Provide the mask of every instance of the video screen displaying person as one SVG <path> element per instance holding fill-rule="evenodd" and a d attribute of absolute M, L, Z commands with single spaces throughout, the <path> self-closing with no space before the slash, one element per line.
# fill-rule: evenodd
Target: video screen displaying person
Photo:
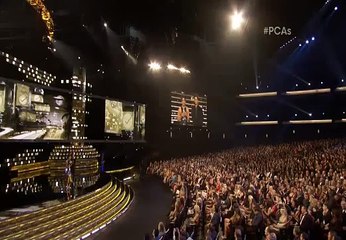
<path fill-rule="evenodd" d="M 203 110 L 202 106 L 201 106 L 197 95 L 193 98 L 194 104 L 191 108 L 191 114 L 193 122 L 193 125 L 198 126 L 203 126 Z"/>
<path fill-rule="evenodd" d="M 171 124 L 181 125 L 186 126 L 207 127 L 207 97 L 204 95 L 203 97 L 197 94 L 186 94 L 182 92 L 171 92 Z"/>
<path fill-rule="evenodd" d="M 186 99 L 183 97 L 181 100 L 181 105 L 178 109 L 177 120 L 180 124 L 185 125 L 187 125 L 190 121 L 190 114 L 189 109 L 186 105 Z"/>

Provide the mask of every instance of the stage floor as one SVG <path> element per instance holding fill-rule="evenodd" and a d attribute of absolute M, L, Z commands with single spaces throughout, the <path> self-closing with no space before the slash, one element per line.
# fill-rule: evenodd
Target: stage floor
<path fill-rule="evenodd" d="M 105 240 L 114 239 L 120 239 L 137 240 L 144 239 L 144 235 L 147 233 L 151 234 L 153 229 L 157 226 L 160 221 L 164 221 L 167 217 L 171 207 L 172 197 L 172 193 L 167 186 L 165 186 L 160 178 L 152 176 L 146 176 L 140 180 L 138 179 L 127 182 L 134 191 L 135 195 L 133 203 L 125 213 L 118 219 L 104 229 L 88 238 L 89 239 Z"/>

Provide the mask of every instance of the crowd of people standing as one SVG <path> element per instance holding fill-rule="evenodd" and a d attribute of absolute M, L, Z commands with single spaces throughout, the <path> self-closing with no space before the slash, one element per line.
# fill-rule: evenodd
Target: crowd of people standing
<path fill-rule="evenodd" d="M 170 186 L 174 194 L 174 203 L 166 223 L 161 222 L 162 234 L 153 237 L 157 239 L 173 239 L 177 240 L 194 239 L 258 239 L 266 239 L 270 240 L 281 239 L 325 239 L 332 240 L 346 238 L 346 140 L 336 139 L 289 143 L 276 145 L 236 148 L 220 152 L 163 161 L 152 162 L 149 166 L 147 172 L 161 176 L 164 182 Z"/>

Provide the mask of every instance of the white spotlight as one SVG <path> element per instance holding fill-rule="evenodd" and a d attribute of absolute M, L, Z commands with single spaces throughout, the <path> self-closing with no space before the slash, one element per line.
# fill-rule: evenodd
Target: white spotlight
<path fill-rule="evenodd" d="M 336 12 L 338 9 L 337 5 L 334 9 Z"/>
<path fill-rule="evenodd" d="M 311 40 L 314 41 L 315 39 L 315 37 L 312 37 Z"/>
<path fill-rule="evenodd" d="M 150 62 L 152 63 L 148 64 L 149 68 L 153 71 L 159 71 L 161 69 L 161 65 L 159 63 L 155 62 Z"/>
<path fill-rule="evenodd" d="M 183 67 L 182 67 L 179 69 L 181 73 L 185 74 L 189 74 L 191 72 Z"/>
<path fill-rule="evenodd" d="M 256 89 L 259 89 L 259 86 L 256 86 Z"/>
<path fill-rule="evenodd" d="M 309 40 L 306 40 L 306 44 L 309 44 Z"/>
<path fill-rule="evenodd" d="M 299 47 L 303 46 L 301 45 L 303 44 L 299 44 Z"/>
<path fill-rule="evenodd" d="M 56 52 L 56 48 L 53 48 L 53 51 Z"/>
<path fill-rule="evenodd" d="M 167 67 L 169 70 L 177 70 L 179 69 L 175 66 L 171 64 L 168 64 Z"/>
<path fill-rule="evenodd" d="M 105 21 L 104 24 L 103 24 L 106 29 L 108 26 L 108 25 Z"/>
<path fill-rule="evenodd" d="M 344 79 L 341 79 L 341 82 L 344 82 Z"/>
<path fill-rule="evenodd" d="M 312 113 L 309 113 L 310 118 L 312 115 Z"/>
<path fill-rule="evenodd" d="M 308 83 L 308 86 L 312 85 L 310 84 L 312 83 Z"/>
<path fill-rule="evenodd" d="M 244 22 L 243 13 L 241 12 L 235 11 L 233 15 L 231 17 L 231 26 L 232 30 L 239 30 Z"/>

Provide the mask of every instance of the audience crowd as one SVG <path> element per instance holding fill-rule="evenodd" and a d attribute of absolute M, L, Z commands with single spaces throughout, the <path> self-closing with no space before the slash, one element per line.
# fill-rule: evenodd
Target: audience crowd
<path fill-rule="evenodd" d="M 174 197 L 172 207 L 166 222 L 160 222 L 157 229 L 146 239 L 179 240 L 204 239 L 208 240 L 223 239 L 264 239 L 271 240 L 280 239 L 311 240 L 326 239 L 331 240 L 346 239 L 346 140 L 319 140 L 318 141 L 300 142 L 266 146 L 236 148 L 221 152 L 151 163 L 146 171 L 150 174 L 159 175 L 168 186 L 172 189 Z"/>

